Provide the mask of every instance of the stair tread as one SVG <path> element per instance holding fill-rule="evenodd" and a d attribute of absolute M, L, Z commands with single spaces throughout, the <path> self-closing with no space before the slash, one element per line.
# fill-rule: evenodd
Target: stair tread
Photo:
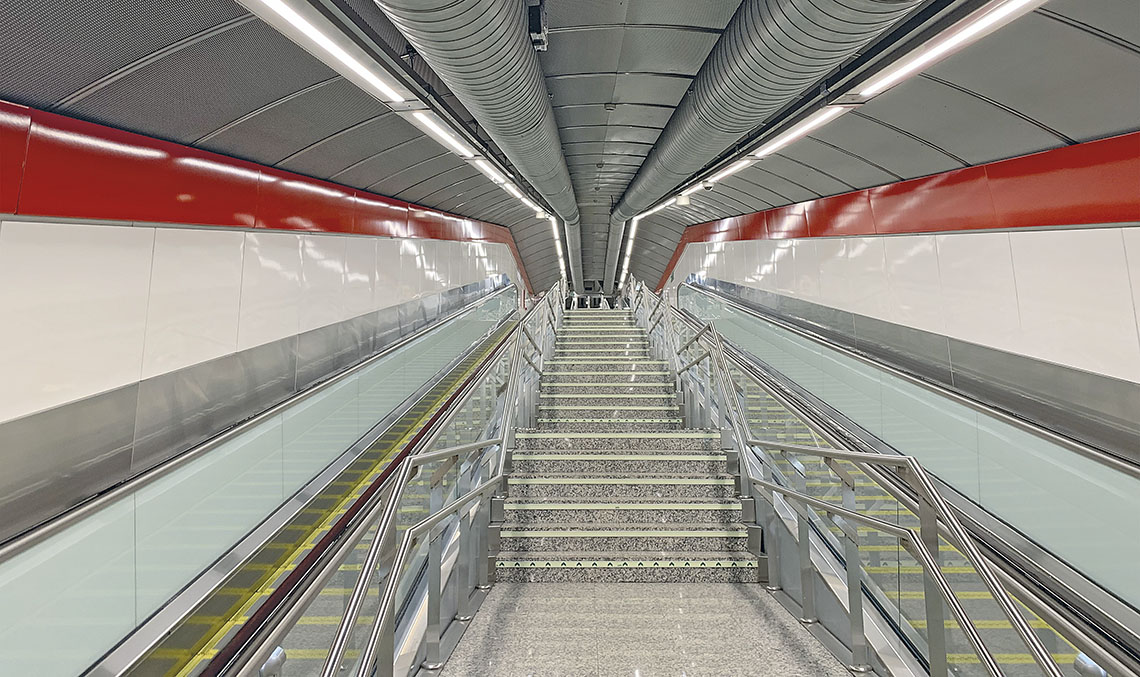
<path fill-rule="evenodd" d="M 633 532 L 668 535 L 672 532 L 695 532 L 710 533 L 733 532 L 745 535 L 748 528 L 742 523 L 736 522 L 675 522 L 667 523 L 611 522 L 595 523 L 570 521 L 547 524 L 539 524 L 528 522 L 505 521 L 500 524 L 501 532 L 558 532 L 572 535 L 578 532 Z"/>
<path fill-rule="evenodd" d="M 623 497 L 619 499 L 610 498 L 576 497 L 508 497 L 503 500 L 507 509 L 521 505 L 549 507 L 556 506 L 573 506 L 573 509 L 602 509 L 609 506 L 615 506 L 619 509 L 684 509 L 698 507 L 705 509 L 738 509 L 741 505 L 740 499 L 731 498 L 695 497 Z"/>
<path fill-rule="evenodd" d="M 600 560 L 628 560 L 643 561 L 660 560 L 664 561 L 673 560 L 683 561 L 688 560 L 722 560 L 757 561 L 757 556 L 745 551 L 661 551 L 649 550 L 645 551 L 503 551 L 498 554 L 498 559 L 537 560 L 559 560 L 566 561 L 585 560 L 589 561 Z"/>

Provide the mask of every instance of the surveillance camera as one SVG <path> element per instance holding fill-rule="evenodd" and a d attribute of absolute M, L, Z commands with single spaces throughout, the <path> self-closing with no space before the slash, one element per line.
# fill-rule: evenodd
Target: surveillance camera
<path fill-rule="evenodd" d="M 701 186 L 704 190 L 708 191 L 713 189 L 715 183 L 705 180 L 707 181 L 702 181 Z"/>

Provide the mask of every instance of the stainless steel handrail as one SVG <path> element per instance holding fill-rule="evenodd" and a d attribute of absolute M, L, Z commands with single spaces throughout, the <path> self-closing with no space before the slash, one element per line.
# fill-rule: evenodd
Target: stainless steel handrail
<path fill-rule="evenodd" d="M 785 499 L 818 508 L 899 536 L 922 564 L 928 583 L 946 602 L 989 673 L 996 677 L 1003 674 L 995 657 L 982 640 L 979 632 L 958 601 L 938 564 L 938 537 L 944 529 L 974 568 L 1026 646 L 1039 668 L 1049 677 L 1061 677 L 1061 673 L 1048 651 L 1020 613 L 1008 592 L 921 465 L 913 457 L 874 454 L 806 446 L 753 438 L 747 434 L 747 419 L 741 410 L 735 384 L 730 377 L 722 337 L 711 323 L 698 327 L 694 321 L 688 328 L 697 333 L 682 345 L 686 349 L 703 336 L 705 351 L 693 364 L 710 356 L 722 404 L 719 408 L 723 422 L 728 424 L 738 450 L 754 452 L 757 447 L 851 463 L 864 470 L 869 466 L 883 466 L 903 471 L 905 481 L 919 494 L 920 532 L 907 529 L 905 537 L 892 525 L 867 518 L 854 511 L 854 484 L 839 467 L 829 465 L 844 482 L 844 509 L 838 509 L 767 479 L 756 477 L 746 457 L 740 462 L 749 485 L 783 495 Z M 862 601 L 857 529 L 854 534 L 856 549 L 847 556 L 849 605 L 853 634 L 858 624 L 861 633 Z M 945 638 L 937 642 L 928 599 L 928 635 L 931 639 L 930 656 L 931 675 L 948 675 Z M 795 511 L 800 516 L 801 568 L 810 554 L 805 548 L 807 515 Z M 667 314 L 686 324 L 686 317 L 671 304 L 671 298 L 663 293 L 654 309 L 665 302 Z M 891 483 L 880 483 L 883 489 L 909 504 L 911 498 L 895 491 Z M 773 470 L 771 458 L 766 453 L 755 456 L 769 471 Z M 673 345 L 678 343 L 674 321 L 666 322 L 666 333 L 674 332 Z M 867 665 L 866 653 L 853 659 L 856 666 Z M 635 283 L 636 294 L 650 294 L 645 286 Z M 944 636 L 945 630 L 939 608 L 936 615 Z M 765 493 L 765 498 L 775 507 L 774 496 Z M 805 608 L 810 597 L 804 584 Z M 805 609 L 805 615 L 810 619 L 815 611 Z M 747 372 L 741 372 L 760 386 Z"/>
<path fill-rule="evenodd" d="M 471 312 L 483 303 L 515 287 L 510 285 L 483 297 L 470 306 L 455 312 L 443 319 L 401 338 L 380 352 L 322 382 L 315 385 L 226 430 L 173 458 L 132 478 L 56 517 L 0 545 L 0 564 L 115 501 L 164 477 L 289 408 L 316 396 L 410 343 L 439 328 L 444 324 Z"/>

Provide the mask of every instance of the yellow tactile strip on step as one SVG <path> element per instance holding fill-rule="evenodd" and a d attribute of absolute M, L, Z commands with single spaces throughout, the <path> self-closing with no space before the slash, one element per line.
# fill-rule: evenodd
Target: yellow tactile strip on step
<path fill-rule="evenodd" d="M 273 592 L 277 583 L 295 567 L 345 512 L 381 474 L 398 454 L 513 327 L 509 322 L 474 350 L 433 387 L 380 437 L 268 542 L 263 546 L 127 673 L 133 677 L 181 677 L 192 674 L 199 666 L 213 658 L 232 632 L 247 620 L 251 612 Z"/>

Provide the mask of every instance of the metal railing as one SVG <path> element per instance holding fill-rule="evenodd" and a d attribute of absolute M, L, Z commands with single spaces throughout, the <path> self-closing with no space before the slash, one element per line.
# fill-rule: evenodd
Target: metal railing
<path fill-rule="evenodd" d="M 737 452 L 741 481 L 738 489 L 743 500 L 761 497 L 767 514 L 759 520 L 759 506 L 744 515 L 763 523 L 769 590 L 784 592 L 782 558 L 792 557 L 799 564 L 798 599 L 804 623 L 819 622 L 816 579 L 823 576 L 818 560 L 822 552 L 832 552 L 845 572 L 847 637 L 842 638 L 851 652 L 851 670 L 870 672 L 872 658 L 864 626 L 865 592 L 874 588 L 861 560 L 861 527 L 887 534 L 918 562 L 923 577 L 924 623 L 926 629 L 925 646 L 917 648 L 930 675 L 945 677 L 950 674 L 945 607 L 950 611 L 987 674 L 1001 677 L 1003 669 L 943 572 L 941 562 L 946 540 L 968 561 L 1043 675 L 1062 676 L 1055 661 L 923 467 L 913 457 L 870 453 L 759 438 L 753 434 L 741 399 L 743 390 L 734 379 L 721 335 L 711 323 L 701 325 L 695 318 L 675 308 L 668 294 L 656 295 L 636 280 L 625 291 L 638 322 L 647 329 L 651 347 L 659 358 L 670 360 L 677 372 L 677 387 L 687 425 L 720 427 L 726 445 Z M 918 518 L 918 528 L 905 527 L 858 511 L 857 478 L 865 477 Z M 808 472 L 802 457 L 818 460 L 840 488 L 839 505 L 808 493 Z M 917 646 L 915 630 L 897 627 L 907 645 Z M 766 387 L 743 368 L 736 370 L 751 387 Z M 795 542 L 793 550 L 785 549 L 781 529 Z M 881 607 L 890 601 L 879 599 L 873 603 Z"/>
<path fill-rule="evenodd" d="M 553 354 L 555 334 L 562 320 L 565 282 L 561 281 L 535 300 L 513 330 L 486 356 L 458 392 L 438 411 L 420 439 L 415 441 L 377 488 L 378 497 L 349 535 L 339 543 L 335 554 L 277 624 L 249 647 L 225 671 L 234 674 L 264 674 L 289 656 L 289 637 L 319 595 L 349 563 L 354 553 L 368 546 L 349 594 L 319 674 L 325 677 L 344 675 L 391 676 L 397 656 L 402 612 L 411 602 L 416 582 L 423 576 L 426 617 L 421 639 L 404 637 L 426 668 L 435 669 L 443 664 L 442 638 L 453 620 L 470 621 L 490 582 L 487 536 L 492 496 L 503 493 L 504 473 L 509 470 L 515 425 L 531 425 L 536 417 L 538 381 L 544 361 Z M 445 609 L 445 589 L 455 589 L 455 610 Z M 451 545 L 455 553 L 452 566 L 446 570 L 444 553 Z M 427 506 L 423 502 L 417 490 L 426 491 Z"/>

